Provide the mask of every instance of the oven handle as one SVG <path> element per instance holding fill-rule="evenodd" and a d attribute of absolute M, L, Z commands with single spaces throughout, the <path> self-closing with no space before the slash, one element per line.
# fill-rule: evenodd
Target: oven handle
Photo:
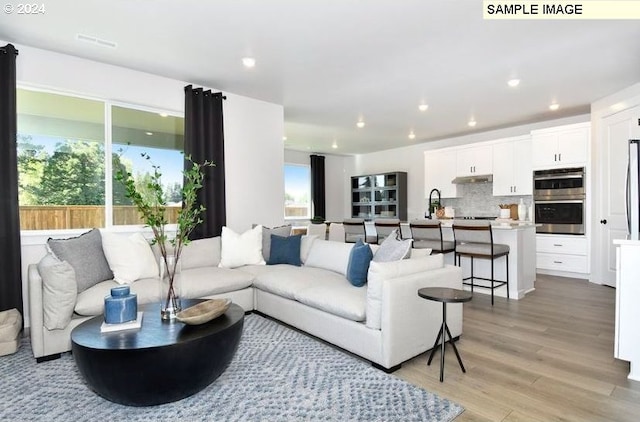
<path fill-rule="evenodd" d="M 584 200 L 541 200 L 543 201 L 537 200 L 536 199 L 535 204 L 547 204 L 556 203 L 569 204 L 580 203 L 584 203 Z"/>
<path fill-rule="evenodd" d="M 551 175 L 539 176 L 534 176 L 534 180 L 544 180 L 563 179 L 575 179 L 582 178 L 585 176 L 582 174 L 578 174 L 574 173 L 574 174 Z"/>

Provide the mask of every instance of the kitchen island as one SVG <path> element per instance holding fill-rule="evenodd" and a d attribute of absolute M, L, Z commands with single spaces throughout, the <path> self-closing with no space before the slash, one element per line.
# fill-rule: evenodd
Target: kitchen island
<path fill-rule="evenodd" d="M 508 221 L 495 220 L 491 222 L 493 234 L 494 243 L 508 245 L 510 249 L 509 258 L 509 287 L 510 299 L 521 299 L 527 293 L 534 290 L 534 284 L 536 276 L 536 225 L 530 222 Z M 490 278 L 490 260 L 484 259 L 474 259 L 474 275 Z M 494 264 L 495 280 L 506 280 L 505 265 L 505 258 L 501 257 L 495 260 Z M 445 219 L 441 220 L 444 240 L 454 240 L 452 226 L 456 220 Z M 462 258 L 463 277 L 470 277 L 470 258 Z M 506 297 L 508 292 L 505 285 L 494 290 L 494 295 Z M 474 288 L 474 292 L 490 294 L 490 289 Z M 453 264 L 453 252 L 446 257 L 447 263 Z M 470 286 L 465 286 L 465 289 L 470 289 Z M 468 224 L 470 220 L 463 220 Z"/>

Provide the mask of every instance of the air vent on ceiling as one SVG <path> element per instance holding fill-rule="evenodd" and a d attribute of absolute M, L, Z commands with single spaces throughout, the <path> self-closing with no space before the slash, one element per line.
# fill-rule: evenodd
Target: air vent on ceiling
<path fill-rule="evenodd" d="M 76 40 L 104 47 L 113 48 L 117 48 L 117 43 L 112 41 L 107 40 L 98 38 L 93 36 L 78 33 L 76 36 Z"/>

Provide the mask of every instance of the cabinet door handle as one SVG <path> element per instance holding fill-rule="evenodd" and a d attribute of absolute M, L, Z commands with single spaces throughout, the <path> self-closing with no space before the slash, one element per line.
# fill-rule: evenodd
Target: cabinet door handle
<path fill-rule="evenodd" d="M 553 246 L 555 246 L 560 247 L 564 245 L 560 244 L 553 244 Z"/>
<path fill-rule="evenodd" d="M 557 154 L 554 154 L 554 162 L 557 161 Z"/>
<path fill-rule="evenodd" d="M 561 161 L 561 153 L 559 153 L 558 156 L 558 161 Z"/>
<path fill-rule="evenodd" d="M 564 263 L 561 261 L 553 261 L 553 263 L 560 264 Z"/>
<path fill-rule="evenodd" d="M 513 192 L 516 193 L 517 191 L 517 186 L 514 186 L 513 188 Z"/>

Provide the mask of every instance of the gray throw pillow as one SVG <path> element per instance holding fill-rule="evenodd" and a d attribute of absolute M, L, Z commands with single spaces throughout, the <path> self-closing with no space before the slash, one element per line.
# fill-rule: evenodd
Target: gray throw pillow
<path fill-rule="evenodd" d="M 268 262 L 270 257 L 271 239 L 272 234 L 283 237 L 288 237 L 291 233 L 291 225 L 285 225 L 281 226 L 272 228 L 262 227 L 262 251 L 265 262 Z"/>
<path fill-rule="evenodd" d="M 77 289 L 79 293 L 95 285 L 100 282 L 113 279 L 113 274 L 109 266 L 103 251 L 101 235 L 99 229 L 94 229 L 78 237 L 60 240 L 49 238 L 47 244 L 49 249 L 56 258 L 61 261 L 66 261 L 72 266 L 76 273 Z"/>
<path fill-rule="evenodd" d="M 66 328 L 71 320 L 76 302 L 77 294 L 77 286 L 75 272 L 72 266 L 66 261 L 59 261 L 48 253 L 38 264 L 38 271 L 43 281 L 43 302 L 44 326 L 50 330 Z"/>
<path fill-rule="evenodd" d="M 400 239 L 397 234 L 397 230 L 393 230 L 387 238 L 382 243 L 374 255 L 372 260 L 375 262 L 389 262 L 404 259 L 409 257 L 411 250 L 413 239 Z"/>

